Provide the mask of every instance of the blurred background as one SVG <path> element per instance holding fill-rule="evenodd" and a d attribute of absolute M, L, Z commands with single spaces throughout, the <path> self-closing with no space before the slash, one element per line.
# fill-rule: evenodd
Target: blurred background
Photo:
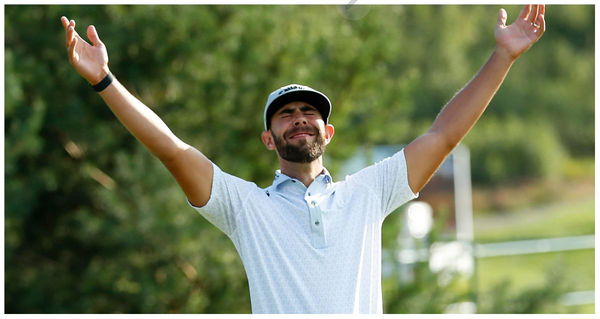
<path fill-rule="evenodd" d="M 275 154 L 266 150 L 260 141 L 262 107 L 270 91 L 289 83 L 304 83 L 327 94 L 335 107 L 330 120 L 336 127 L 336 137 L 328 147 L 325 164 L 337 180 L 361 165 L 367 165 L 425 132 L 446 102 L 478 71 L 494 49 L 494 28 L 500 6 L 104 6 L 80 5 L 49 6 L 6 5 L 5 18 L 5 312 L 11 313 L 250 313 L 248 285 L 240 259 L 228 238 L 186 205 L 186 198 L 166 169 L 127 132 L 93 90 L 68 64 L 60 16 L 76 19 L 78 32 L 85 36 L 85 27 L 94 24 L 108 49 L 111 70 L 130 91 L 154 110 L 181 139 L 196 147 L 226 171 L 264 187 L 270 185 L 277 163 Z M 541 41 L 515 63 L 505 82 L 479 123 L 462 143 L 461 157 L 451 156 L 418 200 L 426 204 L 402 207 L 384 222 L 383 296 L 385 313 L 594 313 L 594 6 L 547 6 L 547 31 Z M 506 6 L 510 24 L 519 15 L 520 6 Z"/>

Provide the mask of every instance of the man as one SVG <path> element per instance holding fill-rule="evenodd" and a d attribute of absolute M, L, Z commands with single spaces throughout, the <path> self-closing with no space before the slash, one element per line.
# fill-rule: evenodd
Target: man
<path fill-rule="evenodd" d="M 70 63 L 96 90 L 127 129 L 164 163 L 184 191 L 191 206 L 231 238 L 240 255 L 248 277 L 253 313 L 382 313 L 381 280 L 381 226 L 385 217 L 399 206 L 417 195 L 445 158 L 469 131 L 484 111 L 515 60 L 541 37 L 545 30 L 544 5 L 526 5 L 513 25 L 506 25 L 507 13 L 500 9 L 495 31 L 496 47 L 489 59 L 478 73 L 442 110 L 429 130 L 393 156 L 358 172 L 339 182 L 334 182 L 322 163 L 322 154 L 336 132 L 328 121 L 332 108 L 330 101 L 324 94 L 306 86 L 295 84 L 282 87 L 269 95 L 263 113 L 265 129 L 260 138 L 269 150 L 276 150 L 280 166 L 272 185 L 264 189 L 226 173 L 197 150 L 177 138 L 153 112 L 133 96 L 110 74 L 106 49 L 93 26 L 88 26 L 87 35 L 93 45 L 85 42 L 75 31 L 75 21 L 62 17 Z"/>

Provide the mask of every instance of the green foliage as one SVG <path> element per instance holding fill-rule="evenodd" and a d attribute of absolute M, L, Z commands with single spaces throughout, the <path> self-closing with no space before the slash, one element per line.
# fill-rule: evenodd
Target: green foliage
<path fill-rule="evenodd" d="M 128 89 L 155 111 L 181 139 L 195 146 L 225 170 L 266 187 L 276 167 L 276 157 L 259 143 L 262 109 L 268 92 L 287 83 L 304 83 L 327 93 L 335 106 L 331 119 L 338 132 L 327 152 L 332 173 L 361 145 L 406 143 L 425 131 L 449 97 L 468 81 L 493 50 L 493 30 L 498 6 L 369 6 L 363 18 L 347 19 L 336 6 L 57 6 L 5 5 L 5 308 L 8 313 L 159 313 L 242 313 L 250 311 L 247 281 L 239 257 L 228 239 L 186 205 L 184 196 L 166 170 L 127 132 L 101 100 L 67 63 L 60 15 L 75 19 L 82 35 L 87 25 L 94 24 L 108 49 L 111 70 Z M 514 65 L 511 75 L 466 143 L 471 147 L 475 182 L 492 183 L 516 178 L 555 178 L 564 157 L 593 157 L 593 69 L 594 63 L 593 6 L 548 7 L 549 29 L 543 40 Z M 518 7 L 508 7 L 510 21 L 518 15 Z M 411 309 L 390 306 L 391 311 L 419 311 L 417 306 Z"/>
<path fill-rule="evenodd" d="M 472 165 L 472 173 L 473 179 L 489 183 L 505 183 L 510 181 L 536 178 L 546 180 L 556 180 L 561 177 L 563 161 L 565 156 L 565 152 L 557 137 L 553 128 L 545 122 L 537 121 L 531 121 L 525 122 L 514 117 L 510 117 L 503 120 L 498 120 L 494 118 L 484 121 L 465 138 L 465 142 L 471 149 L 471 157 L 476 164 Z"/>
<path fill-rule="evenodd" d="M 565 270 L 555 266 L 546 270 L 546 281 L 542 284 L 538 286 L 533 286 L 517 292 L 511 291 L 512 285 L 507 281 L 501 282 L 485 293 L 481 295 L 479 299 L 479 313 L 512 314 L 549 313 L 564 313 L 564 307 L 559 304 L 560 297 L 570 289 L 564 280 Z"/>
<path fill-rule="evenodd" d="M 437 314 L 444 313 L 449 304 L 470 300 L 469 279 L 458 276 L 445 285 L 441 285 L 439 279 L 438 275 L 430 271 L 427 263 L 416 263 L 414 270 L 415 279 L 413 283 L 402 284 L 397 281 L 398 275 L 392 280 L 386 285 L 384 309 L 385 307 L 385 313 L 418 313 Z"/>
<path fill-rule="evenodd" d="M 396 260 L 395 253 L 394 257 L 387 261 L 391 270 L 389 275 L 383 278 L 382 285 L 385 313 L 444 313 L 449 304 L 470 300 L 472 296 L 471 282 L 464 275 L 453 275 L 448 282 L 441 284 L 440 276 L 430 271 L 428 262 L 416 262 L 412 271 L 414 276 L 413 281 L 403 282 L 399 280 L 403 275 L 400 270 L 399 264 Z M 383 226 L 383 236 L 382 241 L 384 249 L 389 252 L 397 252 L 402 248 L 397 238 L 402 228 L 402 222 L 403 206 L 386 219 Z M 442 211 L 436 216 L 433 226 L 425 242 L 414 242 L 417 249 L 425 248 L 431 243 L 451 240 L 449 234 L 444 233 L 444 225 L 450 220 L 449 211 Z"/>

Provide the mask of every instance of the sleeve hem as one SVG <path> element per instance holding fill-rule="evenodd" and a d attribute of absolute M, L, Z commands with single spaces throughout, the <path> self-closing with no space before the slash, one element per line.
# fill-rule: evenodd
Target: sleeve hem
<path fill-rule="evenodd" d="M 191 207 L 197 210 L 206 209 L 211 207 L 213 202 L 214 202 L 213 198 L 213 194 L 215 190 L 216 179 L 217 179 L 219 174 L 221 172 L 219 167 L 215 164 L 211 162 L 213 166 L 213 174 L 212 178 L 211 191 L 209 195 L 209 198 L 205 205 L 201 206 L 196 206 L 192 204 L 186 196 L 186 201 L 190 207 Z"/>
<path fill-rule="evenodd" d="M 408 200 L 411 200 L 419 197 L 419 192 L 416 192 L 416 193 L 411 189 L 409 181 L 408 168 L 404 152 L 405 149 L 404 148 L 401 150 L 402 154 L 402 160 L 404 165 L 406 180 L 406 186 L 408 190 L 408 191 L 411 195 L 412 198 Z"/>

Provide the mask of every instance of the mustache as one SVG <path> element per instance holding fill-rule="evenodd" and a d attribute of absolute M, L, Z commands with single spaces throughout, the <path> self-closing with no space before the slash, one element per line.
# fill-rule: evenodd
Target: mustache
<path fill-rule="evenodd" d="M 319 134 L 319 130 L 316 128 L 309 126 L 304 126 L 300 127 L 297 127 L 292 129 L 286 134 L 285 135 L 286 138 L 288 138 L 295 134 L 299 132 L 307 132 L 312 134 L 317 135 Z"/>

